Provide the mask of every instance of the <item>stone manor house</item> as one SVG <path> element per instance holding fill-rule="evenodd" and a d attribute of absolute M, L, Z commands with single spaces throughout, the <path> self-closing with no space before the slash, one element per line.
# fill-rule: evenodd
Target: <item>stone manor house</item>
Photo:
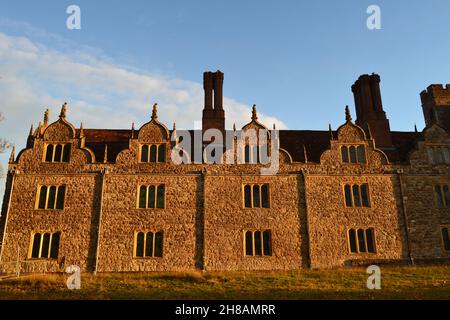
<path fill-rule="evenodd" d="M 392 131 L 382 104 L 379 75 L 373 74 L 360 76 L 351 88 L 355 98 L 356 118 L 354 122 L 347 106 L 344 123 L 338 128 L 319 131 L 283 130 L 268 136 L 268 142 L 280 145 L 278 173 L 262 176 L 258 153 L 263 149 L 245 144 L 244 164 L 213 164 L 207 163 L 173 164 L 170 152 L 179 142 L 175 125 L 171 131 L 158 118 L 156 105 L 150 120 L 139 129 L 124 130 L 75 128 L 67 115 L 67 104 L 63 106 L 58 119 L 50 124 L 48 111 L 36 130 L 31 129 L 25 147 L 16 157 L 13 150 L 10 158 L 0 224 L 0 272 L 14 272 L 19 265 L 22 272 L 64 272 L 67 266 L 77 265 L 85 272 L 119 272 L 213 270 L 288 270 L 306 268 L 321 268 L 378 263 L 449 263 L 450 257 L 450 86 L 432 85 L 420 94 L 426 126 L 423 131 L 402 132 Z M 223 106 L 223 72 L 204 72 L 203 131 L 213 128 L 225 133 L 225 110 Z M 266 129 L 259 121 L 255 106 L 248 122 L 240 131 Z M 235 147 L 225 152 L 237 153 Z M 199 131 L 189 130 L 193 136 Z"/>

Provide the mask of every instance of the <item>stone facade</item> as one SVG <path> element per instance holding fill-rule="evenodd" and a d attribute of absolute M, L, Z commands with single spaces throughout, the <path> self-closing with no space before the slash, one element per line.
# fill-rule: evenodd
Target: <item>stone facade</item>
<path fill-rule="evenodd" d="M 38 129 L 30 131 L 26 148 L 15 157 L 14 152 L 11 156 L 0 222 L 0 272 L 15 272 L 19 264 L 22 272 L 63 272 L 68 265 L 78 265 L 83 271 L 108 272 L 178 271 L 195 270 L 291 270 L 305 268 L 326 268 L 357 264 L 382 263 L 450 262 L 450 254 L 441 229 L 450 225 L 450 195 L 446 198 L 450 184 L 450 138 L 446 120 L 450 112 L 450 88 L 439 87 L 438 101 L 434 101 L 430 93 L 421 93 L 428 126 L 421 132 L 392 132 L 381 104 L 378 75 L 363 75 L 353 87 L 358 118 L 354 123 L 347 107 L 345 123 L 337 130 L 319 131 L 269 131 L 269 145 L 280 145 L 278 172 L 270 175 L 261 175 L 264 164 L 219 164 L 199 163 L 177 164 L 172 161 L 172 150 L 179 142 L 177 129 L 170 130 L 158 120 L 156 104 L 150 121 L 137 130 L 113 130 L 77 129 L 66 119 L 67 105 L 63 106 L 58 120 L 50 125 L 48 111 Z M 205 73 L 205 106 L 203 128 L 215 128 L 224 133 L 225 112 L 222 103 L 223 73 Z M 42 186 L 66 186 L 63 207 L 59 209 L 48 208 L 52 195 L 42 199 Z M 267 187 L 266 204 L 246 206 L 246 186 Z M 143 145 L 165 146 L 160 161 L 142 162 Z M 140 186 L 164 186 L 164 193 L 159 197 L 146 194 L 146 208 L 141 208 Z M 157 244 L 155 238 L 145 240 L 145 255 L 139 254 L 140 232 L 162 233 L 162 242 Z M 267 129 L 258 121 L 255 107 L 250 121 L 242 130 Z M 45 240 L 36 240 L 36 233 L 61 235 L 48 249 Z M 70 145 L 66 160 L 58 145 Z M 236 160 L 239 153 L 231 148 L 225 152 Z M 350 230 L 355 230 L 357 237 L 353 248 Z M 151 200 L 161 201 L 161 206 L 148 207 Z M 251 201 L 264 197 L 262 191 L 258 195 L 252 194 Z M 50 252 L 55 243 L 57 253 L 54 257 Z M 160 244 L 162 255 L 154 254 Z M 49 144 L 54 150 L 48 158 Z M 441 191 L 442 201 L 437 194 L 437 186 Z M 431 114 L 437 104 L 440 110 Z M 436 84 L 427 91 L 437 90 Z M 194 137 L 198 132 L 189 131 Z"/>

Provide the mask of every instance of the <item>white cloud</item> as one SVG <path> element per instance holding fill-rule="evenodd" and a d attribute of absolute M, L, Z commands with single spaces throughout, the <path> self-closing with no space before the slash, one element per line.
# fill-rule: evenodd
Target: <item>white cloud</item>
<path fill-rule="evenodd" d="M 56 119 L 62 104 L 67 101 L 69 105 L 68 120 L 78 126 L 82 121 L 85 128 L 130 128 L 133 121 L 138 127 L 149 120 L 153 102 L 159 102 L 159 119 L 170 128 L 175 121 L 178 128 L 194 128 L 194 121 L 200 121 L 203 102 L 203 89 L 201 83 L 170 78 L 137 70 L 115 64 L 110 58 L 94 54 L 95 50 L 89 49 L 85 51 L 67 52 L 59 51 L 26 37 L 11 36 L 0 32 L 0 110 L 7 119 L 0 124 L 1 137 L 6 138 L 20 149 L 24 146 L 31 122 L 37 124 L 43 117 L 44 110 L 50 107 L 52 119 Z M 251 114 L 251 107 L 230 98 L 225 98 L 224 102 L 228 129 L 235 123 L 239 127 L 248 122 Z M 261 114 L 259 119 L 270 128 L 274 122 L 280 130 L 286 127 L 284 123 L 276 118 Z M 0 161 L 5 167 L 8 156 L 4 154 L 0 156 Z M 4 179 L 0 187 L 0 196 L 3 192 Z M 58 42 L 58 36 L 52 39 Z"/>

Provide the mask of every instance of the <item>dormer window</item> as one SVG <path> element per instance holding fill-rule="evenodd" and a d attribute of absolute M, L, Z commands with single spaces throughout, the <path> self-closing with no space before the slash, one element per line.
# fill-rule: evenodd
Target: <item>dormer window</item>
<path fill-rule="evenodd" d="M 365 147 L 362 145 L 350 145 L 348 146 L 342 146 L 341 149 L 341 159 L 343 163 L 361 164 L 366 163 Z"/>
<path fill-rule="evenodd" d="M 166 144 L 145 144 L 141 146 L 141 149 L 140 162 L 145 163 L 165 163 L 166 161 Z"/>
<path fill-rule="evenodd" d="M 70 160 L 71 148 L 71 144 L 47 144 L 46 146 L 45 157 L 44 161 L 46 162 L 61 163 L 68 163 Z"/>

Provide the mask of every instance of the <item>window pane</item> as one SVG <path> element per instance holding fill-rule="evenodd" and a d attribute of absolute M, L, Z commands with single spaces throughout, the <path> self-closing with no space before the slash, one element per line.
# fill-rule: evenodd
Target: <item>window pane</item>
<path fill-rule="evenodd" d="M 255 251 L 255 255 L 257 256 L 261 256 L 262 254 L 262 241 L 261 237 L 262 235 L 260 231 L 255 231 L 254 233 Z"/>
<path fill-rule="evenodd" d="M 167 145 L 163 144 L 159 146 L 158 151 L 158 162 L 165 162 L 166 158 L 166 146 Z"/>
<path fill-rule="evenodd" d="M 361 203 L 360 196 L 359 186 L 357 185 L 355 185 L 351 188 L 353 188 L 353 195 L 354 205 L 357 207 L 361 207 Z"/>
<path fill-rule="evenodd" d="M 347 163 L 349 162 L 348 153 L 348 148 L 346 146 L 342 146 L 341 149 L 342 162 Z"/>
<path fill-rule="evenodd" d="M 437 186 L 439 185 L 435 186 L 435 190 L 437 202 L 438 207 L 442 208 L 443 206 L 444 208 L 443 196 L 441 190 L 441 186 Z"/>
<path fill-rule="evenodd" d="M 356 253 L 358 252 L 357 247 L 356 235 L 356 231 L 354 229 L 350 229 L 349 232 L 349 238 L 350 252 L 352 253 Z"/>
<path fill-rule="evenodd" d="M 345 185 L 344 190 L 345 188 L 345 202 L 347 207 L 351 207 L 353 206 L 352 202 L 352 198 L 351 189 L 350 185 Z"/>
<path fill-rule="evenodd" d="M 157 232 L 155 235 L 155 249 L 154 256 L 157 257 L 162 257 L 163 251 L 163 233 L 161 232 Z"/>
<path fill-rule="evenodd" d="M 373 231 L 372 229 L 368 229 L 367 228 L 366 233 L 367 251 L 370 253 L 375 253 L 375 243 L 373 235 Z"/>
<path fill-rule="evenodd" d="M 41 209 L 45 209 L 46 205 L 47 189 L 47 187 L 45 186 L 41 186 L 40 190 L 39 203 L 38 208 Z"/>
<path fill-rule="evenodd" d="M 34 235 L 33 243 L 32 254 L 32 258 L 39 258 L 39 254 L 41 239 L 41 234 L 38 233 Z"/>
<path fill-rule="evenodd" d="M 157 146 L 155 145 L 151 145 L 150 150 L 150 162 L 156 162 L 157 156 Z"/>
<path fill-rule="evenodd" d="M 369 204 L 368 185 L 367 184 L 363 184 L 361 187 L 361 191 L 362 205 L 363 207 L 367 207 L 371 206 Z"/>
<path fill-rule="evenodd" d="M 154 186 L 150 186 L 149 189 L 149 195 L 148 204 L 148 208 L 155 208 L 155 191 L 156 187 Z"/>
<path fill-rule="evenodd" d="M 259 150 L 258 146 L 252 146 L 251 149 L 252 149 L 251 154 L 251 163 L 254 164 L 258 163 L 259 161 Z"/>
<path fill-rule="evenodd" d="M 261 193 L 262 207 L 265 208 L 269 208 L 269 186 L 266 184 L 261 186 Z"/>
<path fill-rule="evenodd" d="M 357 150 L 358 162 L 360 163 L 364 163 L 366 162 L 365 157 L 365 153 L 364 146 L 358 146 Z"/>
<path fill-rule="evenodd" d="M 148 257 L 152 257 L 153 255 L 153 234 L 152 232 L 148 232 L 146 236 L 145 251 L 145 256 Z"/>
<path fill-rule="evenodd" d="M 141 148 L 141 162 L 148 162 L 149 152 L 149 147 L 147 145 L 143 145 Z"/>
<path fill-rule="evenodd" d="M 248 256 L 252 256 L 253 254 L 253 240 L 252 233 L 251 231 L 247 231 L 245 234 L 245 241 L 246 255 Z"/>
<path fill-rule="evenodd" d="M 66 144 L 64 147 L 63 158 L 62 162 L 66 162 L 68 163 L 70 159 L 71 147 L 71 145 L 70 144 Z"/>
<path fill-rule="evenodd" d="M 367 252 L 365 243 L 365 239 L 364 230 L 362 229 L 358 229 L 357 233 L 359 248 L 359 252 Z"/>
<path fill-rule="evenodd" d="M 141 186 L 139 190 L 139 208 L 146 208 L 147 206 L 147 187 L 145 186 Z"/>
<path fill-rule="evenodd" d="M 60 237 L 60 233 L 54 233 L 52 236 L 51 243 L 50 254 L 50 258 L 55 259 L 59 258 L 58 257 L 59 249 Z"/>
<path fill-rule="evenodd" d="M 446 185 L 443 187 L 444 199 L 445 205 L 446 207 L 450 207 L 450 196 L 449 187 L 450 186 Z"/>
<path fill-rule="evenodd" d="M 356 159 L 356 150 L 354 146 L 350 146 L 352 147 L 349 147 L 350 158 L 350 162 L 352 163 L 356 163 L 357 162 Z"/>
<path fill-rule="evenodd" d="M 163 185 L 161 185 L 157 187 L 157 208 L 164 208 L 164 204 L 165 186 Z"/>
<path fill-rule="evenodd" d="M 65 190 L 65 186 L 60 186 L 58 189 L 57 199 L 56 208 L 57 209 L 62 210 L 64 208 Z"/>
<path fill-rule="evenodd" d="M 442 235 L 444 244 L 444 248 L 446 251 L 450 251 L 450 238 L 449 229 L 447 228 L 442 228 Z"/>
<path fill-rule="evenodd" d="M 136 257 L 143 257 L 144 255 L 144 233 L 141 232 L 137 234 L 136 247 Z"/>
<path fill-rule="evenodd" d="M 57 145 L 55 149 L 54 163 L 55 162 L 61 162 L 62 152 L 62 145 Z"/>
<path fill-rule="evenodd" d="M 48 258 L 49 256 L 50 239 L 50 235 L 49 233 L 45 233 L 43 237 L 42 247 L 41 252 L 41 258 Z"/>
<path fill-rule="evenodd" d="M 260 186 L 256 185 L 254 185 L 253 188 L 253 206 L 254 208 L 258 208 L 261 207 L 260 202 Z"/>
<path fill-rule="evenodd" d="M 46 156 L 45 161 L 48 162 L 52 162 L 53 154 L 53 149 L 54 149 L 53 145 L 48 145 L 47 148 L 46 152 Z"/>
<path fill-rule="evenodd" d="M 51 186 L 49 190 L 49 194 L 48 198 L 47 209 L 55 209 L 56 192 L 57 188 L 56 186 Z"/>
<path fill-rule="evenodd" d="M 251 186 L 249 185 L 245 185 L 244 188 L 244 198 L 245 206 L 246 208 L 250 208 L 252 207 L 251 198 Z"/>
<path fill-rule="evenodd" d="M 263 243 L 264 255 L 266 256 L 270 256 L 272 255 L 271 244 L 271 234 L 270 230 L 267 230 L 263 232 Z"/>
<path fill-rule="evenodd" d="M 250 163 L 250 148 L 247 144 L 245 147 L 245 163 Z"/>

